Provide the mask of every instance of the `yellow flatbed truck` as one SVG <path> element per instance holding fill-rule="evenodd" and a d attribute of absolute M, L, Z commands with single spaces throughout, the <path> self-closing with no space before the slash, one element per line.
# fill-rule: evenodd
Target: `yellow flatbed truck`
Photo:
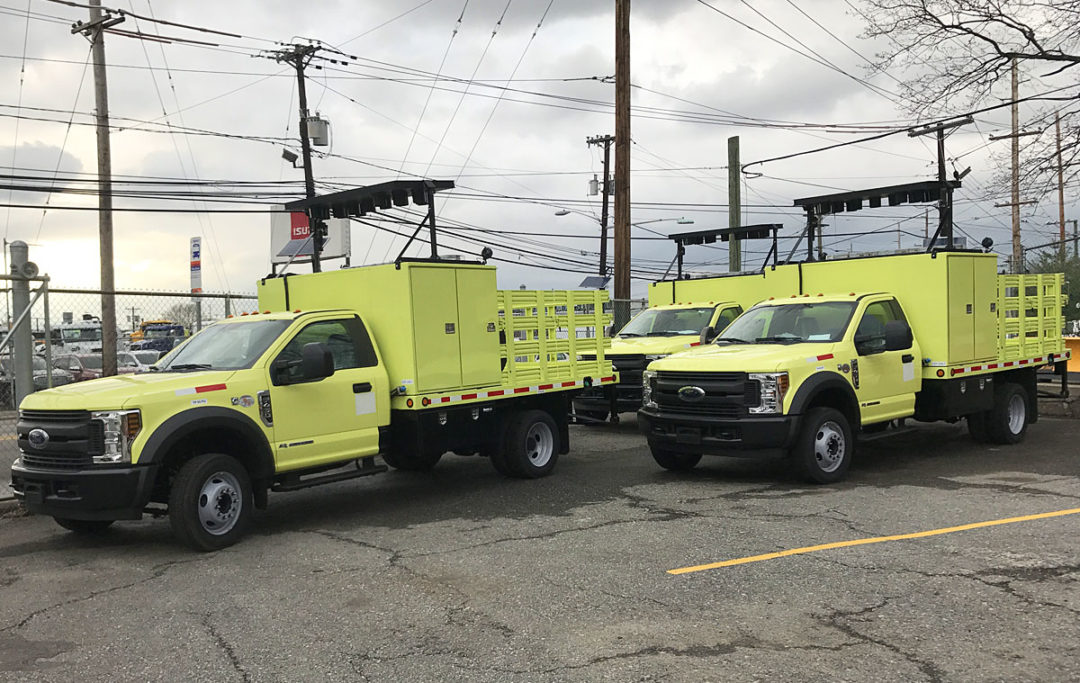
<path fill-rule="evenodd" d="M 835 482 L 845 476 L 855 449 L 855 434 L 879 431 L 907 418 L 923 421 L 966 419 L 971 435 L 978 441 L 1006 444 L 1018 442 L 1038 416 L 1036 368 L 1053 364 L 1061 373 L 1070 355 L 1061 336 L 1065 300 L 1062 275 L 997 275 L 997 256 L 967 250 L 822 261 L 781 265 L 765 275 L 796 283 L 796 292 L 786 297 L 775 297 L 748 310 L 711 343 L 651 363 L 643 376 L 643 405 L 637 421 L 659 466 L 675 470 L 694 467 L 704 454 L 757 458 L 786 456 L 806 480 L 819 483 Z"/>
<path fill-rule="evenodd" d="M 568 447 L 567 416 L 572 395 L 589 386 L 615 383 L 616 376 L 604 355 L 605 291 L 497 291 L 494 266 L 430 258 L 300 275 L 271 276 L 258 283 L 259 310 L 210 325 L 158 362 L 155 373 L 110 377 L 31 394 L 21 403 L 17 429 L 21 457 L 12 466 L 12 489 L 31 513 L 53 516 L 61 526 L 76 532 L 98 532 L 116 520 L 138 519 L 147 511 L 168 515 L 177 538 L 198 550 L 212 550 L 234 543 L 248 527 L 253 508 L 266 506 L 269 491 L 289 491 L 386 471 L 377 458 L 398 469 L 430 469 L 445 452 L 486 456 L 501 474 L 529 479 L 549 474 Z M 381 187 L 364 188 L 360 203 Z"/>
<path fill-rule="evenodd" d="M 649 307 L 634 317 L 612 338 L 610 347 L 604 355 L 618 373 L 619 380 L 615 386 L 595 387 L 580 393 L 573 402 L 575 414 L 589 420 L 600 421 L 610 417 L 617 422 L 619 412 L 636 411 L 641 405 L 641 379 L 644 368 L 651 362 L 696 346 L 702 342 L 702 331 L 708 329 L 722 329 L 743 312 L 742 306 L 735 302 L 705 301 L 701 303 L 677 303 Z M 592 356 L 583 356 L 583 360 L 592 360 Z"/>

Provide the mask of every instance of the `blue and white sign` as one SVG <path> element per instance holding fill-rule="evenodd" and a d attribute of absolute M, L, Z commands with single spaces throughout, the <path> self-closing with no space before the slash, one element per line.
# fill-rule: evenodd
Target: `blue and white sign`
<path fill-rule="evenodd" d="M 201 237 L 192 237 L 190 240 L 190 280 L 192 293 L 202 293 L 201 265 Z"/>

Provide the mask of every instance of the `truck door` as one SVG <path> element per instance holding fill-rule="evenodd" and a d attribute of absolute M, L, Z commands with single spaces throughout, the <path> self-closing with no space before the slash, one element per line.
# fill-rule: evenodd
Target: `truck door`
<path fill-rule="evenodd" d="M 917 343 L 913 341 L 911 348 L 895 351 L 885 351 L 885 323 L 905 320 L 902 310 L 896 300 L 890 298 L 868 304 L 856 328 L 854 339 L 857 356 L 857 379 L 856 394 L 859 401 L 863 425 L 909 416 L 914 412 L 915 393 L 921 388 L 921 373 L 916 363 L 919 354 Z M 855 368 L 851 377 L 855 382 Z"/>
<path fill-rule="evenodd" d="M 380 365 L 372 341 L 359 317 L 342 318 L 314 321 L 302 327 L 280 350 L 269 367 L 273 417 L 275 457 L 278 471 L 302 468 L 379 453 L 379 426 L 389 424 L 389 383 L 384 367 Z M 326 344 L 334 358 L 334 375 L 313 381 L 304 379 L 299 362 L 304 345 L 313 342 Z"/>

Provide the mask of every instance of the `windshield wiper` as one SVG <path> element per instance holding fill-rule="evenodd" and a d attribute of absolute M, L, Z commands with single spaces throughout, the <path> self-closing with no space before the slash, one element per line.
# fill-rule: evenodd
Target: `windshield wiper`
<path fill-rule="evenodd" d="M 212 365 L 208 364 L 192 363 L 187 363 L 185 364 L 173 364 L 168 366 L 168 370 L 201 370 L 212 369 Z"/>
<path fill-rule="evenodd" d="M 635 337 L 641 337 L 645 335 L 643 335 L 635 333 L 618 333 L 617 336 L 620 337 L 624 338 Z"/>
<path fill-rule="evenodd" d="M 800 342 L 804 340 L 800 337 L 792 335 L 793 336 L 769 336 L 759 337 L 755 339 L 755 342 L 776 343 Z"/>
<path fill-rule="evenodd" d="M 725 342 L 726 343 L 747 343 L 746 340 L 741 339 L 732 337 L 718 337 L 713 340 L 713 343 Z"/>

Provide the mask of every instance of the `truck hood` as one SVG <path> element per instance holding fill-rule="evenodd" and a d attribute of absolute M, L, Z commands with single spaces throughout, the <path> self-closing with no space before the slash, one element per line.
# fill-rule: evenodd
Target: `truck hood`
<path fill-rule="evenodd" d="M 711 344 L 694 348 L 650 363 L 649 370 L 716 372 L 770 372 L 805 366 L 810 358 L 831 354 L 834 343 L 821 344 L 800 343 L 796 344 Z"/>
<path fill-rule="evenodd" d="M 30 394 L 20 403 L 20 409 L 43 410 L 93 410 L 122 409 L 137 396 L 140 403 L 149 401 L 162 395 L 176 396 L 178 392 L 196 394 L 196 388 L 225 384 L 236 372 L 229 370 L 175 373 L 152 373 L 133 375 L 120 375 L 71 384 Z"/>
<path fill-rule="evenodd" d="M 672 336 L 634 337 L 622 339 L 618 338 L 612 339 L 610 348 L 605 352 L 605 356 L 618 355 L 656 355 L 677 353 L 689 349 L 691 344 L 699 342 L 699 335 L 679 335 Z"/>

